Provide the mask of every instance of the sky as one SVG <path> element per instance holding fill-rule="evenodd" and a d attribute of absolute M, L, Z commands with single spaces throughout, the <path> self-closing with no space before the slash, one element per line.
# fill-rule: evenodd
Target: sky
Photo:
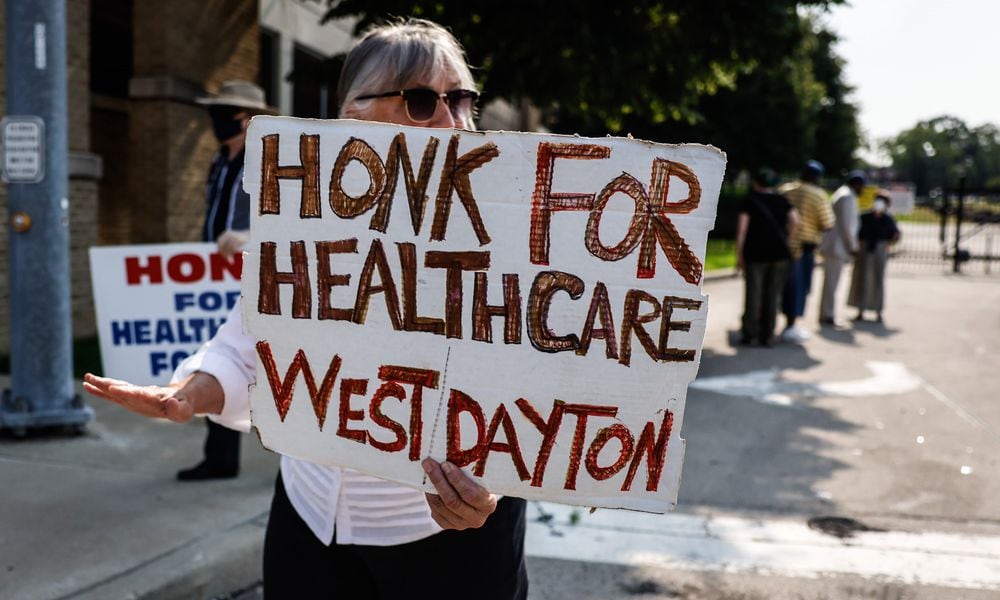
<path fill-rule="evenodd" d="M 842 38 L 836 50 L 846 61 L 846 79 L 855 87 L 854 100 L 860 105 L 860 122 L 869 139 L 879 139 L 891 136 L 923 120 L 944 114 L 956 115 L 972 127 L 988 122 L 1000 124 L 1000 0 L 850 0 L 849 5 L 835 7 L 823 19 Z"/>

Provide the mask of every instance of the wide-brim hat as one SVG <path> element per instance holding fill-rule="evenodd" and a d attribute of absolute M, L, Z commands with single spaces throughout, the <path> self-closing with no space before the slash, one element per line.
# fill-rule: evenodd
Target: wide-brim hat
<path fill-rule="evenodd" d="M 266 103 L 264 90 L 260 86 L 244 80 L 228 80 L 223 83 L 217 95 L 196 98 L 195 102 L 202 105 L 211 106 L 227 106 L 247 109 L 247 111 L 256 114 L 267 114 L 274 115 L 278 114 L 278 110 Z"/>

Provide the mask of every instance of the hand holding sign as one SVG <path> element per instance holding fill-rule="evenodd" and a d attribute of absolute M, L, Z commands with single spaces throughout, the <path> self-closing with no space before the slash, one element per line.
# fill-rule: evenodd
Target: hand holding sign
<path fill-rule="evenodd" d="M 427 502 L 432 512 L 432 517 L 442 528 L 460 530 L 481 527 L 495 510 L 497 505 L 496 497 L 481 486 L 475 483 L 459 469 L 449 462 L 439 463 L 429 458 L 422 463 L 425 472 L 437 490 L 438 494 L 425 493 Z"/>

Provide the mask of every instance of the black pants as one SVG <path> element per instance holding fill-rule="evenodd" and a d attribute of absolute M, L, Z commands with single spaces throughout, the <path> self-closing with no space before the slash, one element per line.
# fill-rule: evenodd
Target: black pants
<path fill-rule="evenodd" d="M 748 261 L 745 266 L 745 310 L 742 321 L 742 337 L 744 341 L 758 341 L 762 343 L 768 343 L 773 338 L 778 308 L 785 284 L 788 261 L 760 262 Z"/>
<path fill-rule="evenodd" d="M 523 600 L 527 598 L 527 574 L 524 560 L 525 500 L 505 497 L 500 500 L 496 510 L 481 528 L 462 531 L 445 531 L 414 542 L 394 546 L 326 545 L 319 541 L 290 504 L 279 472 L 266 533 L 263 562 L 265 600 L 282 600 L 289 598 L 372 600 L 389 600 L 414 598 L 500 600 Z"/>
<path fill-rule="evenodd" d="M 208 467 L 216 470 L 237 472 L 239 468 L 240 442 L 240 432 L 215 423 L 206 417 L 208 431 L 204 445 L 204 461 Z"/>

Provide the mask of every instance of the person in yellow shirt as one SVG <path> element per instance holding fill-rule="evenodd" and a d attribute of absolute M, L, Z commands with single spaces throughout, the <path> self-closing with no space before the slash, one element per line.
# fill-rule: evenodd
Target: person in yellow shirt
<path fill-rule="evenodd" d="M 781 186 L 777 192 L 786 197 L 799 214 L 799 223 L 790 242 L 793 262 L 787 278 L 782 301 L 782 310 L 786 318 L 786 327 L 781 336 L 784 341 L 802 343 L 810 337 L 808 332 L 796 325 L 797 319 L 803 316 L 807 297 L 810 293 L 815 262 L 815 252 L 824 231 L 834 227 L 834 217 L 827 192 L 819 185 L 824 172 L 824 166 L 816 160 L 808 160 L 799 180 Z"/>

